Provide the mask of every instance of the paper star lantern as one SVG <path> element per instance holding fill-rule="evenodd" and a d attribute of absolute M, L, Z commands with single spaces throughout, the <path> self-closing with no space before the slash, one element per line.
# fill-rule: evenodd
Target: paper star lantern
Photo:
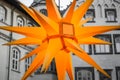
<path fill-rule="evenodd" d="M 27 26 L 21 27 L 10 27 L 12 26 L 4 27 L 0 27 L 0 29 L 10 31 L 21 34 L 26 36 L 26 37 L 12 42 L 5 44 L 8 45 L 22 45 L 35 44 L 39 45 L 39 46 L 24 57 L 21 60 L 25 59 L 34 55 L 36 55 L 36 56 L 28 69 L 24 75 L 22 79 L 23 80 L 24 80 L 27 78 L 36 70 L 41 66 L 42 66 L 41 72 L 42 71 L 46 72 L 50 64 L 53 59 L 55 60 L 56 68 L 57 72 L 58 80 L 65 80 L 65 73 L 67 72 L 69 76 L 70 80 L 74 80 L 73 70 L 72 65 L 72 60 L 70 51 L 71 52 L 72 52 L 81 59 L 83 60 L 92 66 L 105 75 L 105 76 L 110 77 L 91 57 L 82 49 L 79 46 L 79 44 L 109 44 L 111 43 L 92 37 L 94 36 L 101 33 L 108 31 L 114 30 L 116 29 L 120 29 L 120 25 L 116 26 L 85 26 L 83 27 L 81 26 L 91 19 L 89 19 L 89 18 L 85 20 L 82 20 L 83 17 L 91 4 L 92 4 L 93 0 L 87 0 L 75 10 L 74 9 L 76 2 L 76 0 L 73 0 L 73 2 L 69 8 L 69 9 L 65 17 L 62 18 L 58 10 L 54 0 L 46 0 L 46 4 L 48 13 L 48 16 L 46 16 L 32 8 L 33 7 L 29 8 L 22 4 L 20 4 L 23 9 L 40 25 L 42 26 L 40 27 L 25 27 Z"/>

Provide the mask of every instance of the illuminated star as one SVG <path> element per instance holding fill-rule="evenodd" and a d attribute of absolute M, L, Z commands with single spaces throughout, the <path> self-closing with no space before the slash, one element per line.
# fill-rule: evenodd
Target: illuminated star
<path fill-rule="evenodd" d="M 36 56 L 28 69 L 22 78 L 22 80 L 24 80 L 29 77 L 32 73 L 40 67 L 42 67 L 41 72 L 46 72 L 50 64 L 53 59 L 55 60 L 56 67 L 58 78 L 58 80 L 65 80 L 65 76 L 66 72 L 68 73 L 70 80 L 74 80 L 74 76 L 73 72 L 72 63 L 71 52 L 72 52 L 77 56 L 89 64 L 108 77 L 110 77 L 91 57 L 82 49 L 81 49 L 79 45 L 82 44 L 112 44 L 94 37 L 93 36 L 100 34 L 104 32 L 113 30 L 118 29 L 120 29 L 120 25 L 116 26 L 81 26 L 84 24 L 91 19 L 89 18 L 85 20 L 82 19 L 91 4 L 92 4 L 93 0 L 86 0 L 81 6 L 74 10 L 76 2 L 76 0 L 73 0 L 73 2 L 69 8 L 69 9 L 65 17 L 62 18 L 58 10 L 54 0 L 46 0 L 46 4 L 48 13 L 48 16 L 46 16 L 32 8 L 33 7 L 29 8 L 22 4 L 19 5 L 42 27 L 25 27 L 27 26 L 21 27 L 10 27 L 12 26 L 4 27 L 0 27 L 1 29 L 10 31 L 21 34 L 26 36 L 26 37 L 12 42 L 5 44 L 8 45 L 22 45 L 35 44 L 40 45 L 24 57 L 21 60 L 25 59 L 31 56 L 36 55 Z"/>

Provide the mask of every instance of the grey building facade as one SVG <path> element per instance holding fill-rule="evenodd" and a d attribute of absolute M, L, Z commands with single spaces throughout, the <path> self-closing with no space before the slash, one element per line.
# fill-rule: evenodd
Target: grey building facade
<path fill-rule="evenodd" d="M 120 30 L 115 30 L 113 31 L 107 32 L 103 34 L 96 36 L 97 37 L 104 40 L 108 41 L 112 43 L 112 45 L 80 45 L 102 68 L 112 77 L 110 78 L 108 78 L 103 75 L 91 66 L 86 63 L 73 54 L 72 56 L 73 60 L 73 64 L 74 70 L 75 80 L 120 80 Z M 0 30 L 0 80 L 21 80 L 21 79 L 25 72 L 28 68 L 34 58 L 34 56 L 20 62 L 19 63 L 19 59 L 23 57 L 26 54 L 35 48 L 37 46 L 31 45 L 27 45 L 21 46 L 23 45 L 18 46 L 14 45 L 15 46 L 3 46 L 2 44 L 24 37 L 25 36 L 14 33 L 2 30 Z M 94 0 L 93 4 L 92 4 L 87 12 L 83 18 L 84 19 L 90 17 L 92 17 L 92 20 L 88 22 L 84 25 L 82 26 L 90 25 L 94 26 L 99 25 L 106 25 L 104 26 L 113 25 L 120 25 L 120 0 Z M 19 27 L 26 26 L 34 26 L 38 24 L 28 15 L 28 14 L 24 12 L 24 10 L 20 8 L 19 4 L 14 0 L 13 1 L 9 0 L 1 0 L 0 3 L 0 26 L 21 26 Z M 46 74 L 40 73 L 40 68 L 33 73 L 28 79 L 29 80 L 57 80 L 57 76 L 55 66 L 53 61 L 48 70 Z M 32 7 L 34 7 L 34 8 L 47 16 L 47 10 L 45 4 L 45 0 L 34 0 Z M 76 7 L 76 8 L 80 6 L 84 1 L 85 0 L 77 0 Z M 63 17 L 67 11 L 68 8 L 61 11 Z M 66 80 L 69 80 L 68 76 L 66 74 Z"/>

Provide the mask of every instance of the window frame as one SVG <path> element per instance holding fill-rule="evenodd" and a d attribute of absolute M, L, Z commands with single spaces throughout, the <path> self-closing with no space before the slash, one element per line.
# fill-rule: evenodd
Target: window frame
<path fill-rule="evenodd" d="M 47 71 L 45 72 L 48 74 L 57 74 L 56 69 L 55 61 L 53 60 L 50 65 Z M 44 74 L 44 72 L 41 72 L 41 70 L 42 66 L 40 66 L 34 73 L 34 75 L 37 75 Z M 51 64 L 53 67 L 53 64 L 55 69 L 54 70 L 50 70 L 54 68 L 52 68 L 51 69 Z"/>
<path fill-rule="evenodd" d="M 95 16 L 96 18 L 95 13 L 95 9 L 94 8 L 92 9 L 88 9 L 85 15 L 84 16 L 85 19 L 87 19 L 86 16 L 87 16 L 87 12 L 92 12 L 93 14 L 93 18 L 89 21 L 86 23 L 95 23 Z"/>
<path fill-rule="evenodd" d="M 116 47 L 115 37 L 119 36 L 120 38 L 120 34 L 113 34 L 113 37 L 114 41 L 113 39 L 114 43 L 114 48 L 115 54 L 120 54 L 120 52 L 117 52 Z"/>
<path fill-rule="evenodd" d="M 21 51 L 18 49 L 20 48 L 14 47 L 12 49 L 12 61 L 11 70 L 16 72 L 20 73 L 20 60 L 19 62 L 21 55 Z M 14 52 L 14 50 L 18 51 L 18 56 L 19 54 L 18 59 L 14 58 L 13 59 Z M 13 60 L 16 62 L 17 60 L 17 66 L 16 64 L 17 68 L 18 69 L 14 69 L 13 67 L 14 63 L 13 65 Z M 16 53 L 15 57 L 17 55 Z"/>
<path fill-rule="evenodd" d="M 27 23 L 28 27 L 33 27 L 34 25 L 33 26 L 32 22 L 29 22 Z"/>
<path fill-rule="evenodd" d="M 7 13 L 7 9 L 2 5 L 0 3 L 0 6 L 3 10 L 4 8 L 5 13 L 4 14 L 4 19 L 2 20 L 0 20 L 0 22 L 5 22 Z"/>
<path fill-rule="evenodd" d="M 110 76 L 111 78 L 108 79 L 112 80 L 112 74 L 113 70 L 111 69 L 104 69 Z M 107 77 L 103 74 L 100 72 L 99 73 L 99 79 L 102 80 L 104 80 L 100 78 L 102 77 L 107 78 L 109 77 Z M 108 73 L 110 70 L 111 73 L 110 74 Z"/>
<path fill-rule="evenodd" d="M 107 52 L 103 52 L 97 53 L 96 50 L 95 45 L 93 45 L 94 49 L 94 54 L 97 55 L 109 55 L 113 54 L 113 49 L 112 45 L 108 45 L 110 46 L 110 52 L 106 53 Z M 112 35 L 110 34 L 102 34 L 98 35 L 95 37 L 100 36 L 109 36 L 110 38 L 110 43 L 112 43 Z M 96 44 L 99 45 L 105 45 L 103 44 Z"/>
<path fill-rule="evenodd" d="M 120 66 L 118 67 L 116 67 L 116 79 L 119 80 L 118 76 L 119 78 L 118 74 L 118 71 L 120 71 Z"/>
<path fill-rule="evenodd" d="M 24 26 L 25 22 L 23 18 L 24 17 L 18 16 L 17 17 L 17 26 L 21 27 Z M 23 24 L 21 26 L 21 22 L 19 25 L 20 19 L 22 20 Z"/>
<path fill-rule="evenodd" d="M 25 73 L 27 71 L 32 62 L 32 57 L 29 57 L 25 59 Z M 28 54 L 27 52 L 26 54 Z M 29 59 L 29 63 L 28 61 Z M 27 69 L 26 67 L 27 65 Z"/>
<path fill-rule="evenodd" d="M 47 9 L 40 9 L 40 12 L 46 16 L 48 16 L 48 14 Z"/>
<path fill-rule="evenodd" d="M 88 55 L 92 55 L 92 45 L 86 44 L 80 44 L 83 45 L 88 45 L 89 51 L 90 52 L 87 52 L 80 46 Z"/>
<path fill-rule="evenodd" d="M 114 9 L 112 8 L 106 8 L 105 11 L 105 18 L 107 19 L 106 22 L 117 22 L 116 17 L 117 19 L 117 13 L 115 7 Z M 114 12 L 114 20 L 108 20 L 108 17 L 107 12 L 110 11 Z"/>
<path fill-rule="evenodd" d="M 95 80 L 94 69 L 93 67 L 75 67 L 75 80 L 77 80 L 77 72 L 79 72 L 81 70 L 86 70 L 92 72 L 92 79 Z"/>

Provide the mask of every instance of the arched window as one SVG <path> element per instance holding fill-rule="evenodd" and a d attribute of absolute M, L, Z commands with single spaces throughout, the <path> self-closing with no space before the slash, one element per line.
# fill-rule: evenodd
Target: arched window
<path fill-rule="evenodd" d="M 48 16 L 47 10 L 45 9 L 41 9 L 40 12 L 45 15 Z"/>
<path fill-rule="evenodd" d="M 112 3 L 111 8 L 115 8 L 115 5 L 113 4 Z"/>
<path fill-rule="evenodd" d="M 31 22 L 28 22 L 28 25 L 29 27 L 34 26 Z"/>
<path fill-rule="evenodd" d="M 17 19 L 17 25 L 20 26 L 24 26 L 24 22 L 23 18 L 18 16 Z"/>
<path fill-rule="evenodd" d="M 108 7 L 107 3 L 106 5 L 105 3 L 104 8 L 107 9 Z"/>
<path fill-rule="evenodd" d="M 19 71 L 20 67 L 20 61 L 19 63 L 20 57 L 20 50 L 18 48 L 14 47 L 13 49 L 12 47 L 12 55 L 13 53 L 12 58 L 12 70 Z"/>
<path fill-rule="evenodd" d="M 6 13 L 6 9 L 2 6 L 0 4 L 0 21 L 4 22 L 5 20 Z"/>
<path fill-rule="evenodd" d="M 89 21 L 87 22 L 96 22 L 94 21 L 95 15 L 95 10 L 93 5 L 91 6 L 90 7 L 86 13 L 85 15 L 85 19 L 89 18 L 93 18 Z"/>
<path fill-rule="evenodd" d="M 102 8 L 100 4 L 97 6 L 98 13 L 98 17 L 101 18 L 102 18 Z"/>

